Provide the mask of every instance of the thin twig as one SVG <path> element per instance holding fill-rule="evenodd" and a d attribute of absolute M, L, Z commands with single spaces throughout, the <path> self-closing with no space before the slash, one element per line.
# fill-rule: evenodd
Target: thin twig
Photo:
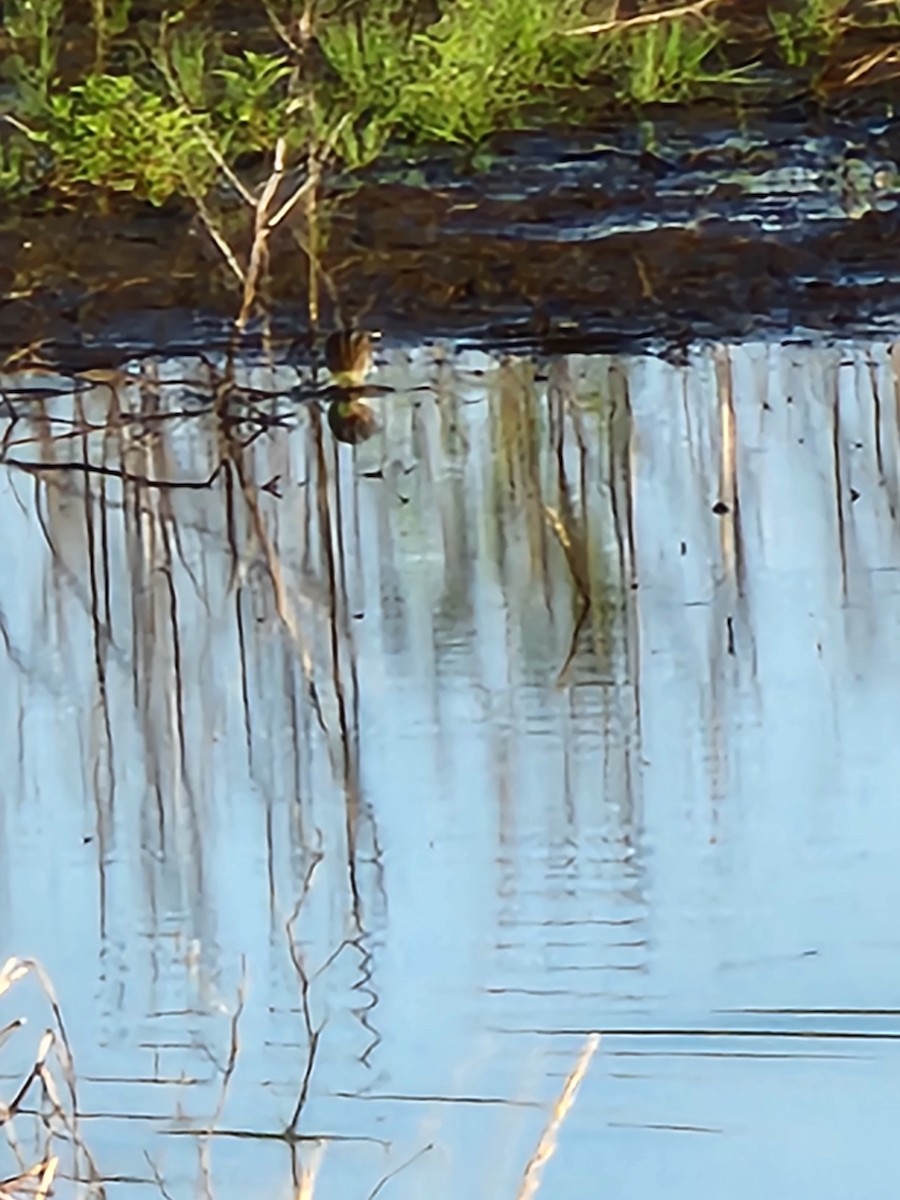
<path fill-rule="evenodd" d="M 841 82 L 846 86 L 854 84 L 877 67 L 886 63 L 893 62 L 898 56 L 898 52 L 895 46 L 889 46 L 871 55 L 868 55 L 857 61 Z"/>
<path fill-rule="evenodd" d="M 160 1193 L 164 1200 L 174 1200 L 171 1194 L 166 1188 L 164 1179 L 151 1155 L 145 1149 L 144 1156 L 153 1174 L 156 1185 Z"/>
<path fill-rule="evenodd" d="M 236 323 L 238 330 L 243 330 L 255 302 L 262 267 L 266 257 L 269 230 L 268 223 L 269 210 L 284 174 L 286 147 L 286 140 L 283 136 L 278 138 L 275 149 L 273 168 L 259 198 L 255 203 L 254 236 L 245 280 L 241 310 Z"/>
<path fill-rule="evenodd" d="M 375 1200 L 378 1194 L 382 1191 L 386 1184 L 410 1166 L 416 1161 L 434 1148 L 434 1143 L 428 1143 L 413 1154 L 410 1158 L 388 1173 L 383 1177 L 369 1194 L 366 1200 Z"/>
<path fill-rule="evenodd" d="M 228 1057 L 223 1072 L 219 1097 L 215 1111 L 208 1127 L 208 1133 L 212 1133 L 219 1122 L 223 1113 L 229 1085 L 236 1067 L 239 1050 L 239 1023 L 245 1007 L 247 970 L 246 965 L 246 957 L 242 955 L 240 980 L 238 986 L 236 1006 L 230 1024 L 230 1036 Z"/>
<path fill-rule="evenodd" d="M 286 1132 L 294 1134 L 307 1101 L 321 1033 L 324 1025 L 314 1026 L 312 1020 L 310 997 L 311 980 L 300 950 L 294 929 L 297 920 L 311 889 L 315 873 L 324 856 L 318 846 L 313 852 L 302 882 L 300 894 L 285 927 L 288 939 L 290 957 L 299 981 L 302 1011 L 307 1040 L 307 1057 L 297 1101 Z"/>
<path fill-rule="evenodd" d="M 162 54 L 156 61 L 156 65 L 169 87 L 175 100 L 179 103 L 184 113 L 191 121 L 193 130 L 203 145 L 210 157 L 232 187 L 245 202 L 251 206 L 255 203 L 252 194 L 233 170 L 201 122 L 194 120 L 194 111 L 178 80 L 171 61 L 167 35 L 168 21 L 163 19 L 160 29 L 160 47 Z"/>
<path fill-rule="evenodd" d="M 9 1104 L 0 1106 L 0 1124 L 4 1124 L 10 1144 L 14 1147 L 13 1123 L 28 1092 L 36 1081 L 40 1081 L 44 1099 L 33 1115 L 46 1131 L 47 1137 L 43 1159 L 16 1179 L 0 1182 L 0 1195 L 8 1196 L 15 1192 L 16 1186 L 41 1200 L 47 1200 L 60 1159 L 50 1151 L 54 1137 L 64 1138 L 72 1148 L 73 1160 L 67 1171 L 73 1178 L 86 1178 L 92 1183 L 99 1179 L 95 1165 L 79 1131 L 78 1104 L 74 1063 L 59 1002 L 48 976 L 36 960 L 11 957 L 0 967 L 0 995 L 26 976 L 34 977 L 53 1013 L 55 1028 L 45 1030 L 40 1040 L 32 1067 Z M 68 1103 L 64 1103 L 51 1066 L 55 1067 L 61 1075 L 68 1093 Z M 24 1180 L 36 1180 L 36 1187 L 25 1187 Z M 13 1022 L 9 1029 L 22 1022 Z M 80 1155 L 84 1160 L 84 1168 L 80 1162 Z"/>
<path fill-rule="evenodd" d="M 663 9 L 641 14 L 625 19 L 613 19 L 564 31 L 566 36 L 594 35 L 614 31 L 620 31 L 658 24 L 681 17 L 698 15 L 707 9 L 720 2 L 720 0 L 695 0 L 695 2 L 668 9 Z"/>
<path fill-rule="evenodd" d="M 238 262 L 237 258 L 227 240 L 218 228 L 203 198 L 195 194 L 192 198 L 197 208 L 198 214 L 204 226 L 225 260 L 229 268 L 243 286 L 246 281 L 246 274 Z"/>

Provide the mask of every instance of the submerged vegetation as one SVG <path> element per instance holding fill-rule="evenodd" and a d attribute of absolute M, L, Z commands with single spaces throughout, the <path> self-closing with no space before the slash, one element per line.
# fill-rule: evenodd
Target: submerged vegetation
<path fill-rule="evenodd" d="M 395 152 L 410 154 L 440 143 L 479 148 L 496 131 L 576 125 L 638 109 L 714 98 L 736 106 L 800 96 L 827 99 L 850 89 L 880 88 L 900 73 L 900 0 L 773 0 L 768 4 L 713 0 L 662 8 L 566 0 L 362 0 L 325 5 L 309 0 L 256 0 L 240 5 L 195 1 L 170 12 L 128 0 L 92 0 L 90 7 L 61 0 L 2 0 L 3 27 L 0 43 L 0 196 L 27 201 L 127 193 L 159 205 L 174 196 L 202 197 L 225 170 L 249 170 L 274 152 L 281 138 L 287 164 L 314 151 L 353 170 Z"/>

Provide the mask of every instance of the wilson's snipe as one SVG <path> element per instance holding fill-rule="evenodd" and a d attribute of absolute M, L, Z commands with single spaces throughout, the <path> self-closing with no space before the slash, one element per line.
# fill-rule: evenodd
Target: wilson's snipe
<path fill-rule="evenodd" d="M 337 385 L 346 389 L 360 388 L 372 365 L 373 353 L 371 334 L 356 330 L 341 330 L 330 334 L 325 343 L 325 358 L 327 367 Z"/>
<path fill-rule="evenodd" d="M 373 354 L 372 335 L 358 330 L 341 330 L 330 334 L 325 343 L 325 356 L 326 364 L 335 385 L 330 391 L 333 397 L 328 409 L 328 422 L 333 434 L 338 440 L 351 444 L 359 444 L 372 436 L 378 426 L 375 414 L 364 398 L 374 389 L 365 386 L 365 378 L 372 366 Z"/>

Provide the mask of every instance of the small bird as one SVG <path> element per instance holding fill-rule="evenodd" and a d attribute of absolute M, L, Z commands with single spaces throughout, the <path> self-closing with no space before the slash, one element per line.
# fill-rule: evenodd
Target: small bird
<path fill-rule="evenodd" d="M 325 343 L 325 361 L 334 384 L 328 391 L 331 401 L 328 408 L 327 419 L 333 434 L 337 440 L 354 445 L 369 439 L 379 427 L 374 411 L 366 401 L 367 397 L 388 390 L 366 385 L 365 379 L 371 368 L 373 360 L 373 335 L 359 330 L 338 330 L 329 335 Z"/>
<path fill-rule="evenodd" d="M 372 365 L 373 357 L 372 335 L 358 330 L 338 330 L 329 335 L 325 343 L 325 355 L 326 365 L 337 386 L 349 390 L 361 388 Z"/>

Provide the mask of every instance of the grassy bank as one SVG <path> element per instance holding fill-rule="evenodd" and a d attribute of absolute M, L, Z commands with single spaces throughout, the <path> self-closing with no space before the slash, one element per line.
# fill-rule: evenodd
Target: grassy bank
<path fill-rule="evenodd" d="M 174 11 L 136 0 L 2 0 L 3 28 L 0 49 L 0 197 L 9 202 L 109 202 L 122 193 L 159 204 L 174 196 L 202 197 L 234 171 L 250 176 L 281 146 L 287 164 L 315 155 L 354 169 L 393 153 L 414 154 L 438 143 L 477 148 L 495 131 L 563 124 L 578 127 L 598 118 L 712 98 L 735 109 L 791 96 L 823 100 L 876 87 L 887 98 L 900 68 L 900 0 L 709 0 L 658 10 L 614 0 L 382 0 L 185 2 Z"/>

